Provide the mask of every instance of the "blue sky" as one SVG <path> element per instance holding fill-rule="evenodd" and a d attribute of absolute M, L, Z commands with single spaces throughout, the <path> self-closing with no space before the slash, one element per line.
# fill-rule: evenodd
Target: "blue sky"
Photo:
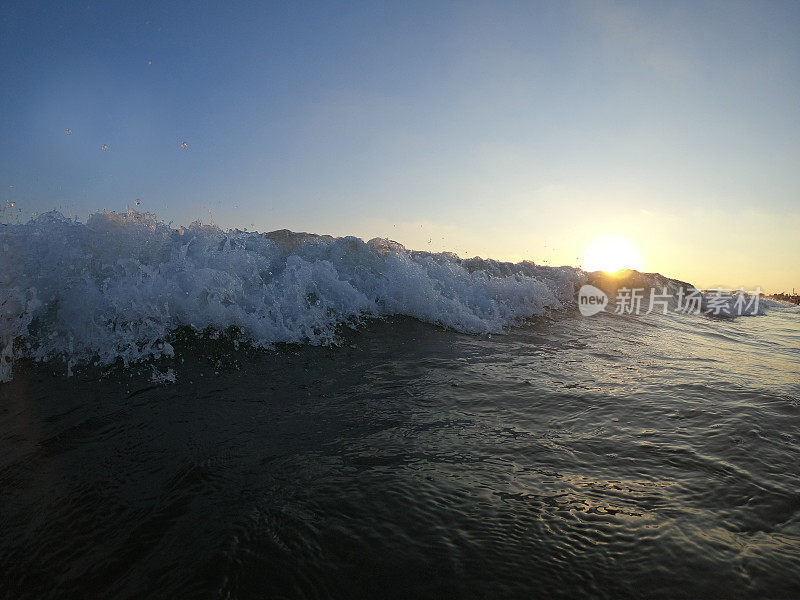
<path fill-rule="evenodd" d="M 91 211 L 138 206 L 182 225 L 200 217 L 227 227 L 284 228 L 363 237 L 387 236 L 416 248 L 561 264 L 580 264 L 584 248 L 598 235 L 623 235 L 640 246 L 648 268 L 704 285 L 800 287 L 800 2 L 737 2 L 319 3 L 60 3 L 5 3 L 0 6 L 0 202 L 16 202 L 1 218 L 18 220 L 52 208 L 84 218 Z"/>

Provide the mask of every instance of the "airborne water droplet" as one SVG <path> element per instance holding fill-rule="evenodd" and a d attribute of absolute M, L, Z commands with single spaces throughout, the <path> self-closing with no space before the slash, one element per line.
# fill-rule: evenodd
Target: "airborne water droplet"
<path fill-rule="evenodd" d="M 72 130 L 70 129 L 66 129 L 66 135 L 72 135 Z"/>

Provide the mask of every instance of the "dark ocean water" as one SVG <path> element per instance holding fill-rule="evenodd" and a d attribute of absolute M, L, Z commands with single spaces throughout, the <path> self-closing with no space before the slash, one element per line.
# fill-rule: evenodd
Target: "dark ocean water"
<path fill-rule="evenodd" d="M 151 364 L 94 372 L 78 370 L 68 379 L 63 365 L 18 362 L 11 382 L 0 384 L 0 589 L 4 598 L 414 598 L 800 598 L 800 315 L 796 309 L 773 308 L 764 316 L 726 320 L 692 316 L 580 316 L 574 309 L 549 313 L 503 335 L 465 335 L 402 317 L 374 320 L 345 335 L 340 347 L 278 346 L 274 351 L 238 349 L 223 341 L 189 340 L 175 344 L 178 360 L 155 364 L 161 372 L 173 367 L 177 382 L 153 385 Z"/>

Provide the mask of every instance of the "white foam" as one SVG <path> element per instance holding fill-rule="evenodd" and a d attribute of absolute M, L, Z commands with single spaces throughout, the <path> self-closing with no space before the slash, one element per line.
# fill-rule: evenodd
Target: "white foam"
<path fill-rule="evenodd" d="M 587 278 L 579 269 L 543 267 L 526 262 L 516 264 L 478 259 L 461 260 L 454 255 L 413 252 L 389 240 L 363 241 L 354 237 L 334 238 L 286 232 L 262 234 L 223 230 L 196 222 L 187 228 L 172 229 L 150 213 L 126 213 L 104 212 L 92 215 L 85 224 L 69 220 L 51 212 L 23 225 L 7 225 L 0 233 L 0 381 L 9 380 L 14 359 L 23 356 L 41 359 L 65 357 L 70 363 L 93 360 L 102 364 L 173 355 L 169 333 L 179 326 L 222 329 L 236 325 L 254 345 L 267 346 L 277 342 L 324 344 L 335 342 L 337 326 L 371 316 L 405 315 L 463 332 L 491 333 L 574 301 L 575 291 Z"/>
<path fill-rule="evenodd" d="M 172 368 L 167 369 L 167 371 L 162 373 L 153 365 L 150 381 L 158 385 L 163 385 L 172 383 L 176 383 L 177 379 L 175 374 Z"/>

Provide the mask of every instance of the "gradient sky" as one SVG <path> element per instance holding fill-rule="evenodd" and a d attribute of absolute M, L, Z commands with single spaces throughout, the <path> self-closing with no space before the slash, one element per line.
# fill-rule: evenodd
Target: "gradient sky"
<path fill-rule="evenodd" d="M 626 236 L 640 247 L 646 268 L 701 285 L 785 290 L 800 286 L 800 2 L 713 2 L 339 3 L 83 3 L 1 2 L 0 15 L 0 203 L 15 202 L 0 217 L 6 222 L 55 208 L 82 218 L 97 210 L 136 207 L 182 225 L 198 218 L 225 226 L 393 238 L 410 247 L 549 264 L 578 264 L 592 238 L 608 235 Z"/>

